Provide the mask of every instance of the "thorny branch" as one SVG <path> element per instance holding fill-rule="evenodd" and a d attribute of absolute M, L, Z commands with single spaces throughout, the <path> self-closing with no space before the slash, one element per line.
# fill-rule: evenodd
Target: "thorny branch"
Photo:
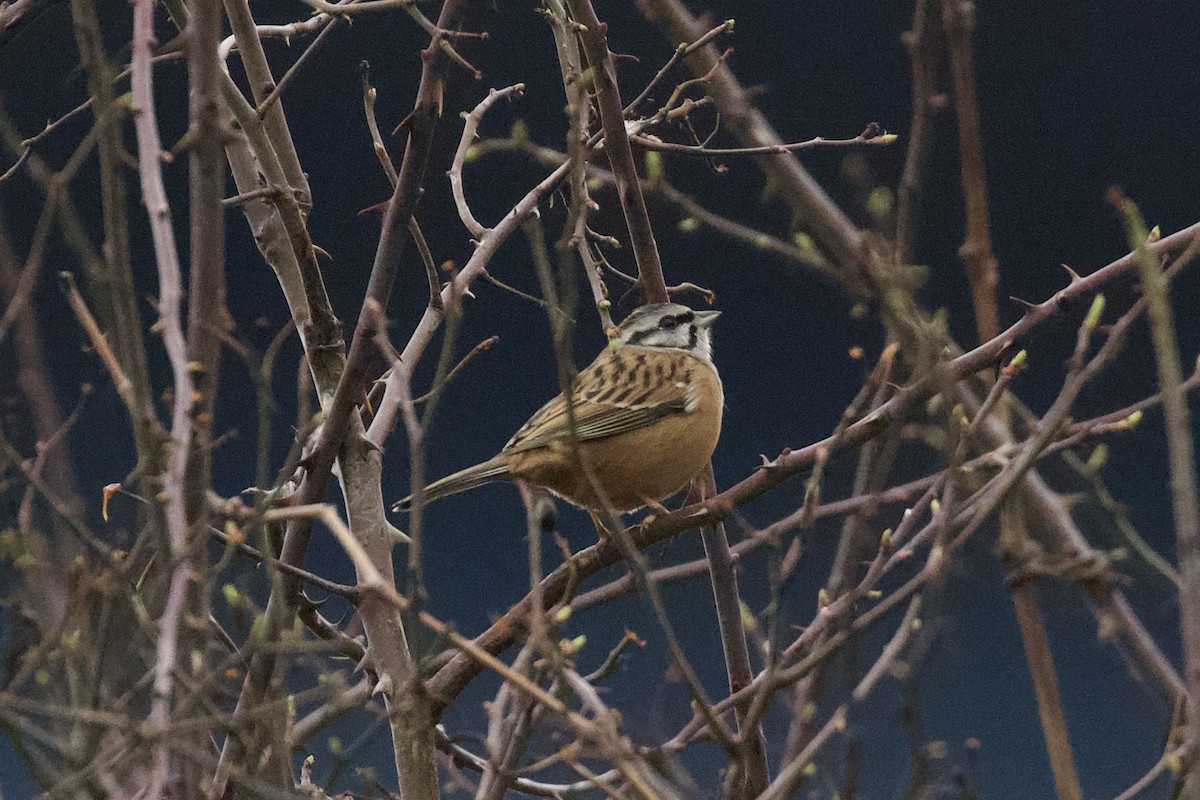
<path fill-rule="evenodd" d="M 895 141 L 872 126 L 853 139 L 783 143 L 712 44 L 734 24 L 701 25 L 675 0 L 644 0 L 641 9 L 671 26 L 676 45 L 655 76 L 624 106 L 607 29 L 588 0 L 545 1 L 566 98 L 565 141 L 548 148 L 528 140 L 477 141 L 481 121 L 498 100 L 520 96 L 526 84 L 491 90 L 466 116 L 445 186 L 474 249 L 445 282 L 433 254 L 458 246 L 415 218 L 422 194 L 442 186 L 436 163 L 448 76 L 459 67 L 481 78 L 454 45 L 472 38 L 473 2 L 448 0 L 434 23 L 410 0 L 307 1 L 316 14 L 285 26 L 257 24 L 245 0 L 224 3 L 232 35 L 221 43 L 222 11 L 213 0 L 164 3 L 184 34 L 189 81 L 190 263 L 186 272 L 177 255 L 153 93 L 154 66 L 175 54 L 153 55 L 153 3 L 135 2 L 130 99 L 119 97 L 93 5 L 71 0 L 90 100 L 24 139 L 0 118 L 15 164 L 0 181 L 28 173 L 47 194 L 20 276 L 6 264 L 0 335 L 25 341 L 38 276 L 57 225 L 86 266 L 87 296 L 65 277 L 66 301 L 131 420 L 139 459 L 141 533 L 129 554 L 94 533 L 43 449 L 31 458 L 4 436 L 0 453 L 23 483 L 19 527 L 34 554 L 38 507 L 82 543 L 104 580 L 70 573 L 78 586 L 0 693 L 0 723 L 19 733 L 39 778 L 59 793 L 94 785 L 113 795 L 204 788 L 212 797 L 293 791 L 291 750 L 343 715 L 365 708 L 387 721 L 401 796 L 428 800 L 446 788 L 435 755 L 481 773 L 475 796 L 584 794 L 664 799 L 699 795 L 674 756 L 697 741 L 717 741 L 728 759 L 727 793 L 734 798 L 783 798 L 799 793 L 823 747 L 845 734 L 885 676 L 916 655 L 932 594 L 965 544 L 1016 496 L 1028 520 L 1045 519 L 1009 566 L 1017 588 L 1042 575 L 1064 575 L 1088 590 L 1101 617 L 1168 700 L 1192 699 L 1159 764 L 1126 793 L 1130 796 L 1167 768 L 1186 772 L 1196 757 L 1196 636 L 1196 483 L 1185 397 L 1200 381 L 1183 375 L 1166 288 L 1200 247 L 1200 223 L 1161 239 L 1149 233 L 1124 200 L 1133 252 L 1027 308 L 1022 319 L 1000 332 L 970 47 L 969 7 L 919 1 L 912 34 L 916 121 L 903 179 L 896 242 L 880 243 L 855 227 L 797 163 L 796 154 L 819 147 L 871 147 Z M 429 419 L 445 386 L 493 336 L 454 364 L 455 333 L 477 277 L 539 301 L 550 313 L 564 387 L 571 379 L 569 298 L 557 294 L 582 267 L 605 333 L 616 330 L 604 278 L 633 281 L 653 303 L 694 284 L 667 287 L 644 193 L 786 265 L 817 270 L 855 300 L 875 305 L 891 340 L 876 373 L 830 436 L 767 460 L 721 492 L 710 469 L 699 499 L 629 527 L 609 513 L 602 541 L 550 563 L 544 502 L 527 491 L 530 593 L 473 639 L 430 610 L 423 577 L 422 462 Z M 348 351 L 307 226 L 315 198 L 284 113 L 319 45 L 332 50 L 335 29 L 369 25 L 400 8 L 429 39 L 399 172 L 374 121 L 375 89 L 363 82 L 371 143 L 393 189 Z M 1145 408 L 1164 408 L 1175 503 L 1185 655 L 1182 677 L 1152 640 L 1118 589 L 1108 558 L 1089 544 L 1071 518 L 1069 499 L 1047 487 L 1035 468 L 1105 436 L 1130 431 Z M 271 367 L 285 336 L 273 340 L 261 371 L 260 452 L 254 507 L 210 496 L 221 341 L 238 348 L 225 307 L 224 212 L 238 208 L 277 277 L 306 353 L 301 409 L 314 386 L 322 412 L 299 414 L 297 442 L 270 483 Z M 918 308 L 908 272 L 942 60 L 952 71 L 968 210 L 963 255 L 974 289 L 981 344 L 963 352 Z M 625 733 L 617 701 L 600 691 L 637 635 L 629 634 L 591 674 L 578 666 L 594 652 L 565 631 L 568 621 L 637 587 L 647 596 L 694 702 L 692 717 L 667 740 L 636 747 Z M 675 156 L 753 156 L 808 238 L 775 234 L 710 212 L 653 170 L 639 177 L 633 149 Z M 128 122 L 136 135 L 138 175 L 159 274 L 158 324 L 171 372 L 169 432 L 158 422 L 135 297 L 122 132 Z M 1070 418 L 1080 392 L 1113 360 L 1130 325 L 1145 312 L 1149 316 L 1161 382 L 1157 394 L 1084 421 Z M 1073 304 L 1092 302 L 1056 400 L 1042 417 L 1023 417 L 1011 394 L 1032 340 Z M 667 583 L 708 572 L 729 679 L 716 698 L 695 668 L 661 591 Z M 479 221 L 468 202 L 463 167 L 478 156 L 507 149 L 529 153 L 545 175 L 490 228 Z M 830 580 L 802 628 L 791 627 L 781 595 L 802 556 L 801 529 L 836 515 L 848 515 Z M 398 420 L 404 423 L 417 508 L 406 536 L 384 519 L 382 452 Z M 485 671 L 502 685 L 487 714 L 486 759 L 435 723 Z M 397 354 L 386 310 L 411 236 L 428 291 L 423 314 Z M 44 664 L 102 650 L 106 630 L 135 637 L 128 677 L 94 691 L 83 657 L 40 684 Z M 803 717 L 828 690 L 816 677 L 849 650 L 864 654 L 862 630 L 889 621 L 895 626 L 882 649 L 864 660 L 824 716 Z M 104 257 L 92 250 L 68 187 L 94 151 L 101 165 Z M 535 264 L 545 299 L 533 298 L 492 261 L 520 227 L 538 231 Z M 786 481 L 813 471 L 802 505 L 758 530 L 748 530 L 738 510 Z M 354 565 L 358 583 L 349 587 L 302 566 L 314 521 L 329 529 Z M 740 147 L 662 142 L 654 131 L 713 107 Z M 611 266 L 597 200 L 616 194 L 633 247 L 637 279 Z M 786 694 L 801 698 L 786 756 L 772 776 L 762 722 Z M 33 147 L 90 109 L 94 124 L 65 165 L 53 173 Z M 939 468 L 909 483 L 891 484 L 893 463 L 932 431 L 944 437 Z M 746 553 L 766 549 L 770 604 L 757 614 L 738 594 Z M 861 458 L 851 495 L 830 502 L 818 486 L 828 461 L 852 450 Z M 660 567 L 653 545 L 701 527 L 705 559 Z M 1042 707 L 1057 778 L 1073 772 L 1056 696 L 1044 695 Z M 1104 328 L 1098 293 L 1136 274 L 1144 295 Z M 303 36 L 314 40 L 277 81 L 261 40 Z M 430 392 L 415 397 L 421 359 L 444 325 L 445 336 Z M 553 264 L 538 219 L 556 213 L 560 189 L 568 199 Z M 642 110 L 682 63 L 693 70 L 655 111 Z M 407 593 L 398 591 L 392 552 L 397 542 L 408 545 Z M 1029 629 L 1030 664 L 1050 664 L 1043 630 Z M 80 424 L 78 412 L 41 435 L 50 449 Z M 366 671 L 352 684 L 328 660 L 336 652 Z M 324 497 L 334 474 L 340 480 L 348 524 Z M 42 719 L 63 721 L 72 752 L 36 725 Z M 292 690 L 299 666 L 316 668 L 319 686 Z M 1023 625 L 1037 617 L 1030 595 L 1014 592 Z M 630 571 L 594 587 L 586 582 L 615 564 Z M 238 56 L 250 91 L 240 88 L 226 64 Z M 145 693 L 149 715 L 140 727 L 128 715 Z M 208 609 L 214 596 L 226 599 L 233 622 Z M 270 588 L 265 609 L 242 584 Z M 1078 796 L 1078 780 L 1058 782 L 1060 797 Z M 312 764 L 306 761 L 299 785 L 314 792 Z M 238 572 L 242 554 L 266 575 Z M 223 201 L 227 162 L 237 191 Z M 332 612 L 303 590 L 330 595 Z M 421 657 L 429 640 L 448 649 Z"/>

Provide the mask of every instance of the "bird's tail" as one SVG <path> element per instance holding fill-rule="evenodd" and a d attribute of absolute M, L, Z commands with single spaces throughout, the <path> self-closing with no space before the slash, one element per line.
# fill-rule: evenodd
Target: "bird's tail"
<path fill-rule="evenodd" d="M 424 488 L 423 499 L 427 503 L 439 498 L 478 487 L 497 479 L 503 479 L 509 477 L 508 465 L 498 457 L 449 475 L 429 484 Z M 413 498 L 411 494 L 394 504 L 393 511 L 408 511 L 411 507 Z"/>

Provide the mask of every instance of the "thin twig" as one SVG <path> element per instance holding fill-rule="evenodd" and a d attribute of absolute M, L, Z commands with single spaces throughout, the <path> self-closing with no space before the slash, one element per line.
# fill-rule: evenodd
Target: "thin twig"
<path fill-rule="evenodd" d="M 192 432 L 193 383 L 188 349 L 181 320 L 182 275 L 161 168 L 162 152 L 155 109 L 150 58 L 154 39 L 153 0 L 137 0 L 134 4 L 134 27 L 132 41 L 132 86 L 142 197 L 149 219 L 159 277 L 160 327 L 173 375 L 174 393 L 171 433 L 173 444 L 162 486 L 166 495 L 166 518 L 172 576 L 155 646 L 153 693 L 147 724 L 153 731 L 165 731 L 170 727 L 176 662 L 184 615 L 191 590 L 192 568 L 186 557 L 189 537 L 185 489 Z M 156 797 L 164 791 L 172 769 L 169 742 L 164 736 L 155 746 L 148 794 Z"/>
<path fill-rule="evenodd" d="M 491 89 L 486 97 L 476 105 L 474 109 L 464 117 L 465 123 L 450 169 L 447 173 L 455 203 L 460 219 L 474 239 L 479 240 L 491 230 L 478 222 L 472 213 L 465 197 L 462 176 L 462 171 L 467 152 L 476 138 L 479 124 L 485 114 L 497 101 L 510 96 L 521 96 L 524 90 L 524 83 L 518 83 L 499 90 Z"/>
<path fill-rule="evenodd" d="M 784 768 L 768 788 L 759 796 L 759 800 L 780 800 L 794 796 L 794 790 L 803 779 L 813 757 L 833 735 L 843 732 L 846 727 L 846 706 L 840 706 L 833 713 L 822 728 L 814 735 L 805 748 L 792 759 Z"/>
<path fill-rule="evenodd" d="M 1180 617 L 1183 639 L 1184 673 L 1189 695 L 1184 744 L 1189 778 L 1196 781 L 1196 753 L 1200 745 L 1200 491 L 1198 487 L 1191 420 L 1186 397 L 1175 324 L 1168 294 L 1169 282 L 1156 254 L 1147 246 L 1151 238 L 1136 207 L 1114 190 L 1110 195 L 1112 202 L 1124 214 L 1130 245 L 1136 248 L 1135 257 L 1150 324 L 1165 422 L 1178 565 L 1182 583 L 1179 591 Z"/>
<path fill-rule="evenodd" d="M 493 335 L 479 342 L 450 369 L 441 383 L 443 387 L 449 383 L 476 355 L 489 349 L 500 340 L 499 336 Z M 414 404 L 419 404 L 430 400 L 434 395 L 434 389 L 412 400 Z"/>
<path fill-rule="evenodd" d="M 1116 796 L 1113 800 L 1131 800 L 1146 790 L 1164 773 L 1173 772 L 1178 764 L 1181 763 L 1184 753 L 1180 750 L 1175 750 L 1164 755 L 1157 760 L 1153 767 L 1125 790 Z"/>
<path fill-rule="evenodd" d="M 721 34 L 732 32 L 734 28 L 734 20 L 730 19 L 716 26 L 694 41 L 681 43 L 676 48 L 668 60 L 635 98 L 624 109 L 626 115 L 632 115 L 670 71 L 676 65 L 686 56 L 711 43 Z"/>
<path fill-rule="evenodd" d="M 998 266 L 992 249 L 988 209 L 987 184 L 982 144 L 983 139 L 974 77 L 972 36 L 974 31 L 974 4 L 950 1 L 941 3 L 954 90 L 954 103 L 958 124 L 962 184 L 966 210 L 966 236 L 958 252 L 964 262 L 971 287 L 977 333 L 981 342 L 994 337 L 1000 328 L 996 297 Z"/>
<path fill-rule="evenodd" d="M 258 103 L 255 110 L 260 118 L 264 117 L 267 111 L 280 97 L 300 69 L 319 48 L 326 38 L 338 25 L 342 17 L 317 15 L 310 19 L 287 27 L 296 27 L 296 32 L 285 37 L 289 42 L 294 35 L 306 33 L 319 26 L 320 32 L 288 69 L 267 96 Z"/>
<path fill-rule="evenodd" d="M 0 345 L 4 342 L 10 328 L 26 307 L 32 295 L 37 279 L 40 274 L 46 245 L 53 220 L 56 203 L 48 200 L 44 206 L 38 220 L 19 279 L 7 294 L 6 306 L 0 318 Z"/>
<path fill-rule="evenodd" d="M 847 139 L 830 139 L 819 137 L 799 142 L 758 147 L 718 148 L 667 142 L 645 135 L 630 136 L 631 142 L 647 150 L 705 157 L 718 156 L 746 156 L 771 155 L 815 149 L 851 148 L 865 146 L 886 146 L 895 142 L 898 137 L 894 134 L 881 133 L 878 128 L 872 125 L 857 136 Z"/>
<path fill-rule="evenodd" d="M 720 522 L 702 529 L 701 535 L 710 576 L 730 692 L 736 692 L 751 683 L 752 675 L 743 616 L 743 610 L 733 558 L 724 524 Z M 750 717 L 747 706 L 736 710 L 740 750 L 739 766 L 741 782 L 736 788 L 733 797 L 754 798 L 764 791 L 769 781 L 765 738 L 758 721 Z M 711 462 L 698 478 L 702 496 L 713 496 L 718 492 Z"/>
<path fill-rule="evenodd" d="M 1070 748 L 1065 718 L 1063 713 L 1049 640 L 1030 587 L 1023 581 L 1012 587 L 1011 594 L 1015 607 L 1027 661 L 1034 676 L 1033 682 L 1043 731 L 1058 798 L 1062 800 L 1081 800 L 1083 796 L 1072 752 Z"/>
<path fill-rule="evenodd" d="M 480 275 L 501 244 L 535 211 L 538 205 L 567 175 L 570 166 L 562 165 L 526 194 L 478 245 L 465 265 L 443 289 L 441 295 L 444 304 L 453 303 L 466 292 L 473 280 Z M 444 316 L 444 312 L 428 307 L 400 355 L 400 360 L 407 365 L 415 364 L 431 341 Z M 381 446 L 395 424 L 400 396 L 396 381 L 389 379 L 379 409 L 368 430 L 368 440 Z"/>
<path fill-rule="evenodd" d="M 915 0 L 912 27 L 902 36 L 912 64 L 911 120 L 903 169 L 897 189 L 896 241 L 896 259 L 899 264 L 907 264 L 912 261 L 921 190 L 925 167 L 935 138 L 931 129 L 938 118 L 937 112 L 944 104 L 944 95 L 939 93 L 936 84 L 942 54 L 940 33 L 942 27 L 935 24 L 938 0 Z"/>
<path fill-rule="evenodd" d="M 597 790 L 596 781 L 606 782 L 614 780 L 619 776 L 616 770 L 611 770 L 594 778 L 569 784 L 545 783 L 522 777 L 511 777 L 510 787 L 525 794 L 537 797 L 558 798 L 569 797 L 590 789 Z M 438 747 L 453 758 L 455 764 L 466 767 L 478 772 L 483 772 L 487 767 L 489 762 L 471 752 L 454 741 L 439 726 Z"/>

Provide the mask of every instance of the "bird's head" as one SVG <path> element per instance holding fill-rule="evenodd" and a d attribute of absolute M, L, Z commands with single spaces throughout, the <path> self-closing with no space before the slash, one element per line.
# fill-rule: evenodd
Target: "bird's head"
<path fill-rule="evenodd" d="M 720 315 L 719 311 L 696 311 L 680 304 L 669 303 L 644 305 L 636 309 L 621 323 L 617 340 L 622 345 L 674 349 L 688 351 L 707 361 L 711 361 L 711 326 Z"/>

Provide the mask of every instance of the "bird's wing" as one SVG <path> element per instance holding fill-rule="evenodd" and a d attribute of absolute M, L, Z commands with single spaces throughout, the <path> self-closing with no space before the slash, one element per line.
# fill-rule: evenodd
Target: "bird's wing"
<path fill-rule="evenodd" d="M 571 394 L 575 418 L 575 435 L 579 441 L 603 438 L 643 428 L 664 417 L 692 412 L 697 404 L 692 383 L 692 370 L 703 367 L 687 354 L 644 352 L 643 348 L 626 348 L 607 350 L 575 378 Z M 505 446 L 502 452 L 519 452 L 545 446 L 555 441 L 567 441 L 569 437 L 568 402 L 561 393 L 536 412 Z"/>

